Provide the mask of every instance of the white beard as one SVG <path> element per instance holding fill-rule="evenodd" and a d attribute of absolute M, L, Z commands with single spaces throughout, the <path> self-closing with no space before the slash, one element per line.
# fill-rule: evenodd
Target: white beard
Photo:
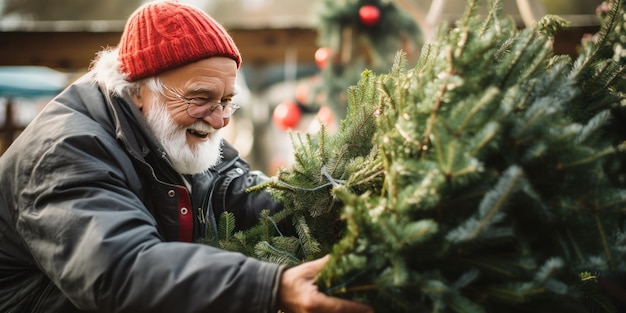
<path fill-rule="evenodd" d="M 176 171 L 182 174 L 195 174 L 203 172 L 215 165 L 221 159 L 221 151 L 222 137 L 219 131 L 214 129 L 205 123 L 198 121 L 189 127 L 195 129 L 209 132 L 209 140 L 200 143 L 193 147 L 187 143 L 187 133 L 185 128 L 181 128 L 172 118 L 166 108 L 166 105 L 155 96 L 154 103 L 150 106 L 150 110 L 144 114 L 148 124 L 163 147 L 170 158 L 172 165 Z"/>

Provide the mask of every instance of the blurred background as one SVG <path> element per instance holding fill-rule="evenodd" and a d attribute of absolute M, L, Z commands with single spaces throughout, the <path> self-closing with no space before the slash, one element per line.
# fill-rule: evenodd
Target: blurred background
<path fill-rule="evenodd" d="M 228 29 L 240 49 L 244 60 L 239 77 L 239 93 L 236 100 L 242 106 L 227 129 L 227 138 L 254 167 L 271 175 L 292 161 L 292 134 L 318 131 L 323 124 L 328 132 L 336 130 L 345 112 L 347 97 L 344 90 L 358 81 L 361 72 L 367 68 L 380 73 L 387 72 L 397 52 L 403 50 L 410 62 L 417 61 L 422 44 L 433 39 L 438 26 L 458 20 L 466 5 L 466 1 L 455 0 L 180 0 L 200 7 L 219 21 Z M 133 0 L 0 0 L 0 154 L 48 101 L 74 80 L 87 71 L 96 53 L 106 47 L 111 47 L 117 44 L 126 19 L 139 5 L 149 1 Z M 576 56 L 582 38 L 599 30 L 599 22 L 596 11 L 602 0 L 503 0 L 503 11 L 521 27 L 530 25 L 546 14 L 556 14 L 569 21 L 569 28 L 557 34 L 554 45 L 555 53 Z"/>

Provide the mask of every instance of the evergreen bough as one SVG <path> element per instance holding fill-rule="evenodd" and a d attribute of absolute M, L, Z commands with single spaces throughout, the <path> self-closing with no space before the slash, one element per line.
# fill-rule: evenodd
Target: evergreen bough
<path fill-rule="evenodd" d="M 365 301 L 381 312 L 615 312 L 615 308 L 598 289 L 598 280 L 626 270 L 626 234 L 624 230 L 625 202 L 623 108 L 624 63 L 614 55 L 615 25 L 623 25 L 624 5 L 621 1 L 614 1 L 597 35 L 583 44 L 578 59 L 553 54 L 551 44 L 555 33 L 567 25 L 557 16 L 546 16 L 533 27 L 518 29 L 512 19 L 500 17 L 500 2 L 492 2 L 487 16 L 476 15 L 478 1 L 469 1 L 464 15 L 452 28 L 442 27 L 435 41 L 424 46 L 417 65 L 409 69 L 401 52 L 389 73 L 381 75 L 365 70 L 358 84 L 348 89 L 348 112 L 337 134 L 294 135 L 295 164 L 255 190 L 268 189 L 286 208 L 277 216 L 265 216 L 259 228 L 265 230 L 261 236 L 253 235 L 258 229 L 239 233 L 240 239 L 257 238 L 248 245 L 258 247 L 250 255 L 291 265 L 330 253 L 332 258 L 319 277 L 318 286 L 330 295 Z M 291 219 L 298 237 L 282 236 L 275 226 L 278 220 Z M 230 242 L 236 235 L 212 241 Z"/>

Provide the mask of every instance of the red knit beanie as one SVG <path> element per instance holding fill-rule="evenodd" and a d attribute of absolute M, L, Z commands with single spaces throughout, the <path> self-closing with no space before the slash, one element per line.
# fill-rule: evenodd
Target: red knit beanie
<path fill-rule="evenodd" d="M 206 13 L 195 7 L 174 1 L 157 1 L 147 3 L 139 8 L 129 17 L 118 46 L 119 52 L 118 59 L 121 64 L 121 71 L 127 75 L 127 81 L 136 81 L 181 66 L 203 59 L 216 56 L 230 57 L 236 61 L 238 69 L 242 61 L 239 51 L 231 37 L 223 27 Z"/>

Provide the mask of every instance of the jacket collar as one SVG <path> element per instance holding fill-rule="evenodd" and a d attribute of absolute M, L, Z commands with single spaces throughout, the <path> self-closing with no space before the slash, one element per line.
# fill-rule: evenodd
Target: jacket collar
<path fill-rule="evenodd" d="M 184 181 L 181 175 L 175 171 L 170 162 L 164 149 L 153 134 L 143 116 L 141 112 L 132 101 L 131 97 L 127 95 L 123 97 L 114 96 L 109 94 L 103 93 L 108 106 L 112 114 L 115 126 L 116 138 L 134 158 L 144 163 L 149 164 L 158 179 L 181 185 Z"/>

